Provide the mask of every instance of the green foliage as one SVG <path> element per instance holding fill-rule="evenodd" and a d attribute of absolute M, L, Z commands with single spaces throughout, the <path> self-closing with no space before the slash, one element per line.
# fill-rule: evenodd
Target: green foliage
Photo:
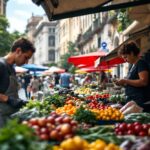
<path fill-rule="evenodd" d="M 57 66 L 58 66 L 57 63 L 52 63 L 48 64 L 48 67 Z"/>
<path fill-rule="evenodd" d="M 10 51 L 12 43 L 13 43 L 13 41 L 22 36 L 23 36 L 25 35 L 20 33 L 17 31 L 12 32 L 14 33 L 9 33 L 7 30 L 8 26 L 9 28 L 9 23 L 7 19 L 6 20 L 5 16 L 0 15 L 0 56 L 4 56 L 5 55 Z"/>
<path fill-rule="evenodd" d="M 46 97 L 44 101 L 48 101 L 49 104 L 52 104 L 57 107 L 61 107 L 64 106 L 65 102 L 65 97 L 61 96 L 58 94 L 53 94 L 55 95 L 51 95 L 47 97 Z"/>
<path fill-rule="evenodd" d="M 71 56 L 76 55 L 76 47 L 74 43 L 70 41 L 68 43 L 67 49 L 68 47 L 68 52 L 61 56 L 60 64 L 62 68 L 68 69 L 69 71 L 73 72 L 71 68 L 73 68 L 71 64 L 68 63 L 68 58 Z"/>
<path fill-rule="evenodd" d="M 5 127 L 0 129 L 0 149 L 3 150 L 46 150 L 48 149 L 47 144 L 48 143 L 38 141 L 38 138 L 34 136 L 33 132 L 30 128 L 25 125 L 18 124 L 18 121 L 16 120 L 11 120 L 13 121 L 9 121 Z"/>
<path fill-rule="evenodd" d="M 97 122 L 96 117 L 96 115 L 92 112 L 88 110 L 87 110 L 82 106 L 78 109 L 77 110 L 73 117 L 75 117 L 73 118 L 79 122 L 83 122 L 86 123 L 95 124 Z"/>
<path fill-rule="evenodd" d="M 129 18 L 128 11 L 127 9 L 120 9 L 118 12 L 118 17 L 117 15 L 118 23 L 119 23 L 118 26 L 118 31 L 121 32 L 127 28 L 132 22 Z"/>

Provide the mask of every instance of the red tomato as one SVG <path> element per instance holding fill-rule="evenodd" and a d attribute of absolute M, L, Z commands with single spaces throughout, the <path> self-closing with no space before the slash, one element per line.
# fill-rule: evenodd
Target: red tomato
<path fill-rule="evenodd" d="M 144 130 L 148 131 L 148 130 L 150 127 L 148 124 L 143 124 L 142 126 Z"/>
<path fill-rule="evenodd" d="M 147 135 L 146 132 L 142 131 L 140 131 L 138 135 L 141 136 L 146 136 Z"/>
<path fill-rule="evenodd" d="M 133 125 L 130 123 L 127 124 L 127 129 L 130 130 L 134 129 L 133 128 Z"/>
<path fill-rule="evenodd" d="M 125 131 L 127 128 L 127 124 L 125 123 L 123 123 L 119 125 L 119 129 L 122 131 Z"/>
<path fill-rule="evenodd" d="M 137 124 L 134 128 L 134 130 L 137 134 L 143 129 L 142 126 L 143 125 L 139 125 Z"/>
<path fill-rule="evenodd" d="M 140 125 L 142 124 L 139 122 L 134 122 L 133 125 L 135 125 L 133 126 Z"/>
<path fill-rule="evenodd" d="M 119 135 L 123 135 L 123 132 L 119 131 L 118 134 Z"/>
<path fill-rule="evenodd" d="M 133 135 L 134 133 L 134 131 L 132 130 L 128 130 L 127 133 L 129 135 Z"/>
<path fill-rule="evenodd" d="M 40 134 L 40 139 L 43 140 L 48 140 L 49 138 L 50 137 L 46 134 Z"/>

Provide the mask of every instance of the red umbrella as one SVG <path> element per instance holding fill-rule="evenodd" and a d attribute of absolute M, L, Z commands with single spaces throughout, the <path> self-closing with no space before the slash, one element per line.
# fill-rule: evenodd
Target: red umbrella
<path fill-rule="evenodd" d="M 81 65 L 86 65 L 83 67 L 87 66 L 85 67 L 90 66 L 94 66 L 95 60 L 100 57 L 103 56 L 107 55 L 106 54 L 106 52 L 102 51 L 96 51 L 98 52 L 94 52 L 82 55 L 76 56 L 71 56 L 68 60 L 69 63 L 71 63 L 76 66 Z"/>

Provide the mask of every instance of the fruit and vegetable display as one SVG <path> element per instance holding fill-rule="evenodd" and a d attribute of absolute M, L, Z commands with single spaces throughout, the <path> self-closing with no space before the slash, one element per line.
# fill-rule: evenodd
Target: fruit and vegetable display
<path fill-rule="evenodd" d="M 27 121 L 23 121 L 22 124 L 25 124 L 34 129 L 35 134 L 42 140 L 56 140 L 60 141 L 62 140 L 73 136 L 75 131 L 77 127 L 77 122 L 68 116 L 66 115 L 58 115 L 57 113 L 53 112 L 47 117 L 37 118 L 33 118 Z"/>
<path fill-rule="evenodd" d="M 133 122 L 135 123 L 120 123 L 116 124 L 115 129 L 115 133 L 118 135 L 129 135 L 144 136 L 150 136 L 149 129 L 150 131 L 150 124 L 144 124 L 137 122 Z"/>
<path fill-rule="evenodd" d="M 33 131 L 28 127 L 24 125 L 18 124 L 18 121 L 16 120 L 12 120 L 14 121 L 9 121 L 6 126 L 0 129 L 0 150 L 50 150 L 50 145 L 43 141 L 39 141 L 38 137 L 34 136 Z"/>
<path fill-rule="evenodd" d="M 150 146 L 150 113 L 135 113 L 124 115 L 119 108 L 113 108 L 112 104 L 118 103 L 121 104 L 124 102 L 122 95 L 112 95 L 108 93 L 96 92 L 89 88 L 85 87 L 81 87 L 73 91 L 66 89 L 59 89 L 59 92 L 53 94 L 46 97 L 41 100 L 31 100 L 18 112 L 12 115 L 12 118 L 19 118 L 18 122 L 13 122 L 9 124 L 1 130 L 0 128 L 0 150 L 8 150 L 12 149 L 17 150 L 24 150 L 28 149 L 31 150 L 45 150 L 147 150 Z M 15 147 L 10 147 L 13 145 Z"/>
<path fill-rule="evenodd" d="M 121 94 L 117 94 L 115 95 L 111 95 L 109 99 L 109 102 L 114 103 L 121 103 L 125 104 L 125 95 Z"/>
<path fill-rule="evenodd" d="M 150 123 L 150 113 L 132 113 L 125 116 L 125 122 L 130 123 L 135 122 L 146 123 Z"/>
<path fill-rule="evenodd" d="M 98 139 L 90 143 L 84 139 L 78 136 L 75 136 L 75 137 L 64 140 L 60 145 L 61 146 L 55 146 L 54 145 L 53 150 L 61 150 L 59 149 L 64 150 L 122 150 L 119 148 L 120 147 L 112 143 L 107 144 L 105 141 L 101 140 Z"/>

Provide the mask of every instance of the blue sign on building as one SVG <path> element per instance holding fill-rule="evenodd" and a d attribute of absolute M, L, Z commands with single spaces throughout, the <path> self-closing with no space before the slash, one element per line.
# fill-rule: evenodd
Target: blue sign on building
<path fill-rule="evenodd" d="M 101 45 L 101 49 L 106 52 L 108 52 L 107 45 L 107 43 L 106 42 L 102 42 Z"/>

